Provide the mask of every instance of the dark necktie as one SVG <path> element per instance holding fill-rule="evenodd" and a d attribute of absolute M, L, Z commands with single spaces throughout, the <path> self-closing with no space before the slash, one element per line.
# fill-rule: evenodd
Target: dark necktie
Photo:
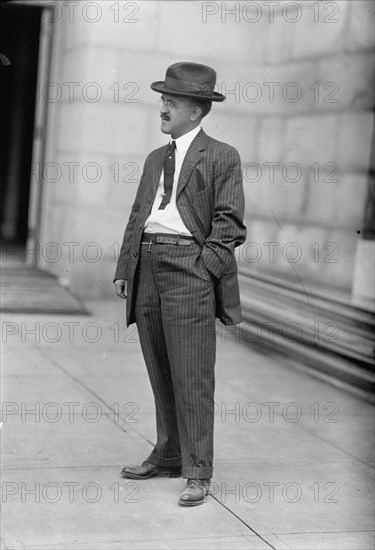
<path fill-rule="evenodd" d="M 169 146 L 164 162 L 164 192 L 161 204 L 160 203 L 159 209 L 165 209 L 166 205 L 170 202 L 173 186 L 175 167 L 175 157 L 176 141 L 172 139 L 172 142 Z"/>

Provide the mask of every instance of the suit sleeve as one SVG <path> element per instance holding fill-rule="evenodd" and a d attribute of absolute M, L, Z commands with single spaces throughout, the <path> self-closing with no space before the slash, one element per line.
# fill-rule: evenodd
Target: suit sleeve
<path fill-rule="evenodd" d="M 234 148 L 227 145 L 220 156 L 220 161 L 216 164 L 213 183 L 214 203 L 214 215 L 210 233 L 201 252 L 201 257 L 204 264 L 213 275 L 219 278 L 227 271 L 233 258 L 234 248 L 244 242 L 246 237 L 246 228 L 243 223 L 244 213 L 244 197 L 241 166 L 241 162 L 238 152 Z"/>
<path fill-rule="evenodd" d="M 142 176 L 140 181 L 135 199 L 132 208 L 128 222 L 124 233 L 122 245 L 120 251 L 119 257 L 115 274 L 113 281 L 120 279 L 127 279 L 127 267 L 129 259 L 129 255 L 131 244 L 131 240 L 133 232 L 136 219 L 141 205 L 142 187 L 143 179 L 147 163 L 151 155 L 146 159 Z"/>
<path fill-rule="evenodd" d="M 138 211 L 135 207 L 135 203 L 134 202 L 128 223 L 125 230 L 122 245 L 120 251 L 119 257 L 115 274 L 113 281 L 115 281 L 118 279 L 127 279 L 127 265 L 129 256 L 130 242 L 130 236 L 131 236 Z"/>

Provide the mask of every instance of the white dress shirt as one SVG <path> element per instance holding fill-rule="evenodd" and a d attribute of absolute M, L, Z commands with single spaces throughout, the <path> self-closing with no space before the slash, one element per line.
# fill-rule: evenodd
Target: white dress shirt
<path fill-rule="evenodd" d="M 166 205 L 165 209 L 159 209 L 164 191 L 164 169 L 162 172 L 154 201 L 150 215 L 147 219 L 144 226 L 144 230 L 151 233 L 166 233 L 186 235 L 191 235 L 182 220 L 176 206 L 176 195 L 177 185 L 182 165 L 187 151 L 190 145 L 201 129 L 200 125 L 191 131 L 176 139 L 175 162 L 175 168 L 172 192 L 170 202 Z"/>

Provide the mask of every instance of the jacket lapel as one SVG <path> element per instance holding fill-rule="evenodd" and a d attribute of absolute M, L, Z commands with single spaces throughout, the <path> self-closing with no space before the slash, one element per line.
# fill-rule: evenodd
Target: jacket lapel
<path fill-rule="evenodd" d="M 152 177 L 151 182 L 152 180 L 153 195 L 155 196 L 156 191 L 159 184 L 161 173 L 163 169 L 164 159 L 168 149 L 168 144 L 161 148 L 157 153 L 156 159 L 152 164 Z"/>
<path fill-rule="evenodd" d="M 192 172 L 194 168 L 198 163 L 201 159 L 205 146 L 207 138 L 208 137 L 202 129 L 201 129 L 190 145 L 184 159 L 181 169 L 178 182 L 176 194 L 176 201 L 179 195 L 188 182 Z"/>

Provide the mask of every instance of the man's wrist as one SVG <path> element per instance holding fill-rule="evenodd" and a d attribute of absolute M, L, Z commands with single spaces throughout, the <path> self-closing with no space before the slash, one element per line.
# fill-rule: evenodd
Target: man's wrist
<path fill-rule="evenodd" d="M 225 271 L 226 266 L 214 251 L 212 250 L 207 245 L 203 247 L 200 257 L 203 263 L 208 271 L 213 274 L 216 278 L 220 278 Z"/>

